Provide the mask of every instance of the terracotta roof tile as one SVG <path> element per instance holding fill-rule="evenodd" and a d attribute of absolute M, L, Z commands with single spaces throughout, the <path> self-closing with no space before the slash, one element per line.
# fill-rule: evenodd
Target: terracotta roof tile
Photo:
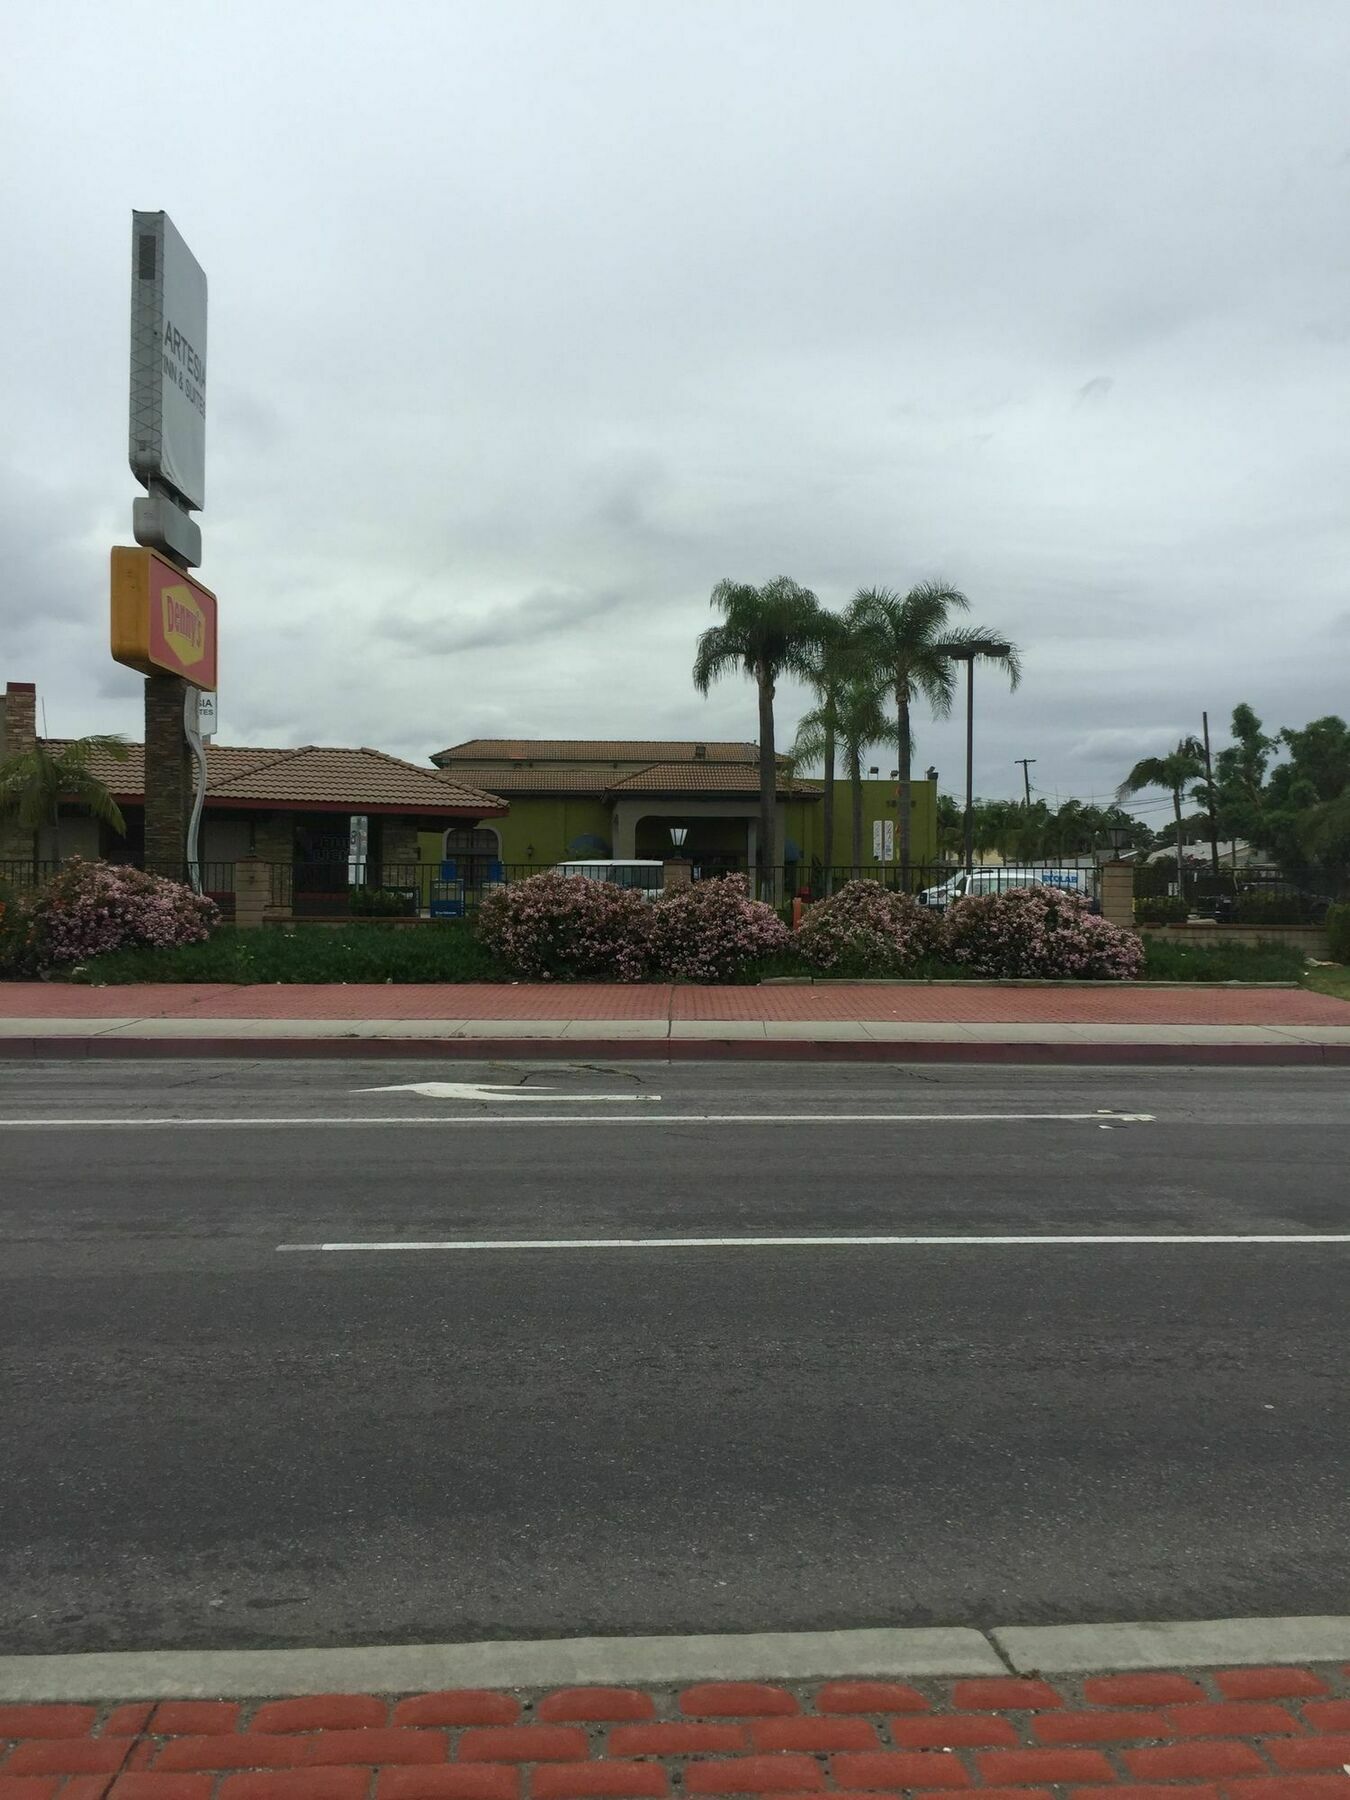
<path fill-rule="evenodd" d="M 571 793 L 602 796 L 622 774 L 611 769 L 576 769 L 563 766 L 492 769 L 455 765 L 435 772 L 442 781 L 462 782 L 474 787 L 482 787 L 504 796 L 524 794 L 542 795 Z"/>
<path fill-rule="evenodd" d="M 758 749 L 754 743 L 698 740 L 547 740 L 478 738 L 453 746 L 436 754 L 434 763 L 477 764 L 490 760 L 585 762 L 693 762 L 700 745 L 708 761 L 758 764 Z"/>
<path fill-rule="evenodd" d="M 413 813 L 500 812 L 504 805 L 494 793 L 478 789 L 458 775 L 452 777 L 369 748 L 348 749 L 312 746 L 282 749 L 208 745 L 207 750 L 207 800 L 224 805 L 233 800 L 291 806 L 349 804 L 355 813 L 366 807 L 397 807 Z M 127 760 L 120 762 L 107 753 L 94 755 L 89 768 L 119 800 L 141 801 L 144 793 L 144 747 L 129 743 Z M 44 740 L 57 748 L 59 740 Z"/>
<path fill-rule="evenodd" d="M 700 763 L 666 762 L 614 779 L 607 790 L 617 795 L 637 793 L 712 793 L 757 795 L 759 791 L 759 772 L 757 766 L 738 763 Z M 818 784 L 795 780 L 782 768 L 778 771 L 777 791 L 780 797 L 810 798 L 819 796 L 822 790 Z"/>

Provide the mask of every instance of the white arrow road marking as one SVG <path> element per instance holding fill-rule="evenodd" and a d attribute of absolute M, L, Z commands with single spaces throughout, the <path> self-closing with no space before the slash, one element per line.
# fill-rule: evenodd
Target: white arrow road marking
<path fill-rule="evenodd" d="M 602 1093 L 568 1093 L 547 1088 L 528 1088 L 515 1084 L 429 1081 L 419 1083 L 395 1084 L 352 1090 L 359 1093 L 380 1092 L 408 1092 L 432 1099 L 480 1101 L 549 1099 L 564 1102 L 648 1102 L 661 1100 L 659 1094 L 643 1093 L 606 1094 Z"/>

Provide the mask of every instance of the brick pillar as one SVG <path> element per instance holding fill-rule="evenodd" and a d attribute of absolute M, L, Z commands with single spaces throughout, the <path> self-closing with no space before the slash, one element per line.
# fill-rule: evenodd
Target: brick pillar
<path fill-rule="evenodd" d="M 0 708 L 0 759 L 33 751 L 36 740 L 36 689 L 33 683 L 7 682 Z M 0 819 L 0 859 L 28 860 L 34 856 L 34 834 L 21 831 L 12 818 Z"/>
<path fill-rule="evenodd" d="M 262 926 L 271 898 L 271 865 L 256 856 L 237 860 L 234 866 L 235 921 L 237 928 L 257 928 Z"/>
<path fill-rule="evenodd" d="M 1103 865 L 1100 872 L 1100 902 L 1102 916 L 1112 923 L 1128 929 L 1134 929 L 1134 864 L 1114 860 Z"/>
<path fill-rule="evenodd" d="M 665 861 L 663 867 L 663 887 L 665 892 L 669 893 L 689 888 L 692 883 L 692 864 L 685 858 L 672 858 Z"/>
<path fill-rule="evenodd" d="M 179 677 L 156 675 L 145 680 L 145 869 L 181 881 L 185 878 L 188 821 L 192 803 L 194 777 L 191 754 L 184 731 L 185 682 Z"/>

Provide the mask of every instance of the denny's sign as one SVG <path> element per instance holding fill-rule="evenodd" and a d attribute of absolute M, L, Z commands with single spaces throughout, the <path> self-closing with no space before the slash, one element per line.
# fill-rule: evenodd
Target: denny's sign
<path fill-rule="evenodd" d="M 111 554 L 111 649 L 113 658 L 148 675 L 170 673 L 205 691 L 217 688 L 217 604 L 215 595 L 156 552 L 145 548 L 114 547 Z"/>

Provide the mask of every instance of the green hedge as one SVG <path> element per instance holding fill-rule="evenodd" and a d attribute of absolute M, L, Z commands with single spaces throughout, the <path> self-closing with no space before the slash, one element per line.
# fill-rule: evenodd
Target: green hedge
<path fill-rule="evenodd" d="M 463 921 L 443 921 L 408 928 L 376 923 L 241 930 L 222 926 L 208 942 L 170 950 L 117 952 L 94 959 L 85 967 L 92 983 L 115 985 L 139 982 L 204 983 L 408 983 L 506 980 L 507 976 Z"/>
<path fill-rule="evenodd" d="M 1189 944 L 1151 937 L 1145 932 L 1146 961 L 1143 979 L 1207 982 L 1244 981 L 1299 981 L 1305 968 L 1305 953 L 1295 946 L 1275 942 L 1252 945 L 1215 943 Z"/>
<path fill-rule="evenodd" d="M 112 985 L 142 982 L 201 983 L 378 983 L 504 981 L 512 979 L 477 941 L 471 925 L 460 920 L 406 927 L 373 923 L 335 926 L 270 927 L 248 931 L 222 926 L 208 942 L 172 950 L 116 952 L 89 962 L 83 980 Z M 1298 981 L 1305 965 L 1302 951 L 1279 943 L 1256 945 L 1178 944 L 1144 935 L 1147 957 L 1143 979 L 1198 981 Z M 750 982 L 771 975 L 806 975 L 812 973 L 792 950 L 746 973 Z M 915 975 L 936 980 L 969 979 L 965 967 L 935 961 L 917 966 Z M 1350 933 L 1350 907 L 1339 908 L 1342 932 Z M 1350 961 L 1350 946 L 1342 944 L 1341 955 Z"/>
<path fill-rule="evenodd" d="M 9 883 L 0 880 L 0 978 L 19 978 L 33 971 L 33 959 L 28 940 L 29 922 L 26 902 Z"/>
<path fill-rule="evenodd" d="M 1326 926 L 1331 958 L 1338 963 L 1350 963 L 1350 902 L 1330 906 L 1326 918 Z"/>
<path fill-rule="evenodd" d="M 1141 925 L 1162 925 L 1187 922 L 1190 910 L 1187 901 L 1178 896 L 1161 895 L 1156 897 L 1143 898 L 1135 901 L 1134 910 L 1136 922 Z"/>
<path fill-rule="evenodd" d="M 1295 893 L 1249 891 L 1238 895 L 1234 916 L 1235 922 L 1241 924 L 1280 926 L 1315 924 L 1321 909 L 1316 901 L 1309 896 Z"/>

